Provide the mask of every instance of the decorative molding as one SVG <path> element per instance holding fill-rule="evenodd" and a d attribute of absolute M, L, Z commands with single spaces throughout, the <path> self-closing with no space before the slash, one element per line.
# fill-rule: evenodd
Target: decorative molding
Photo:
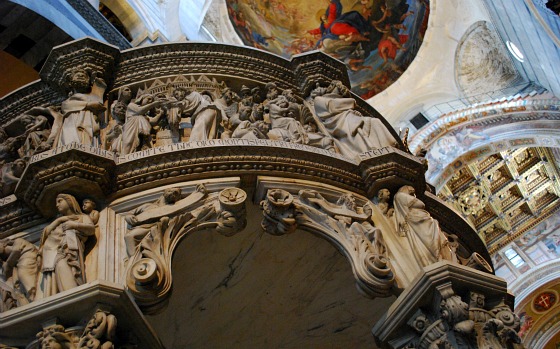
<path fill-rule="evenodd" d="M 124 36 L 116 30 L 110 22 L 96 9 L 86 0 L 68 0 L 68 2 L 88 24 L 89 24 L 109 43 L 118 47 L 122 50 L 131 48 L 132 46 Z"/>

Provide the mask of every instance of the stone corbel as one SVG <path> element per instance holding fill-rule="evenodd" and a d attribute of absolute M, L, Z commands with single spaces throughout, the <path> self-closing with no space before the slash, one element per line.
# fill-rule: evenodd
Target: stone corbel
<path fill-rule="evenodd" d="M 218 192 L 208 193 L 204 185 L 199 185 L 193 193 L 169 206 L 160 209 L 148 210 L 136 215 L 135 219 L 141 224 L 148 225 L 149 233 L 144 237 L 136 248 L 136 252 L 129 258 L 126 274 L 126 285 L 134 297 L 136 302 L 144 312 L 150 314 L 158 312 L 165 305 L 170 293 L 172 282 L 171 264 L 173 253 L 180 240 L 187 235 L 196 231 L 209 229 L 214 230 L 226 236 L 230 236 L 242 230 L 246 224 L 245 207 L 246 193 L 238 188 L 227 188 Z"/>
<path fill-rule="evenodd" d="M 409 348 L 421 349 L 444 348 L 472 349 L 477 348 L 523 348 L 517 334 L 520 324 L 519 319 L 504 301 L 508 296 L 504 287 L 504 281 L 492 275 L 449 263 L 440 262 L 425 268 L 425 273 L 416 278 L 416 282 L 401 294 L 393 306 L 374 327 L 373 332 L 381 347 L 394 349 Z"/>
<path fill-rule="evenodd" d="M 351 265 L 355 276 L 358 289 L 368 296 L 373 297 L 385 297 L 391 295 L 394 281 L 393 274 L 383 253 L 383 247 L 378 235 L 378 229 L 374 227 L 366 208 L 358 207 L 354 201 L 354 197 L 350 194 L 345 194 L 335 203 L 328 201 L 317 191 L 308 189 L 300 190 L 297 196 L 283 189 L 269 189 L 261 205 L 264 216 L 262 227 L 268 234 L 279 235 L 293 233 L 298 227 L 324 237 L 336 246 L 348 259 Z"/>

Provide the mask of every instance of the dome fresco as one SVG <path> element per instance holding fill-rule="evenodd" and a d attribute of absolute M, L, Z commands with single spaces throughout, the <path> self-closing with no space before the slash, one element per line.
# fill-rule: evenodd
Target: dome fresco
<path fill-rule="evenodd" d="M 330 0 L 312 1 L 290 0 L 226 0 L 229 17 L 237 33 L 246 45 L 269 51 L 284 57 L 318 49 L 342 61 L 346 64 L 352 85 L 352 91 L 365 99 L 372 97 L 396 81 L 413 60 L 420 46 L 428 24 L 429 8 L 429 0 Z"/>

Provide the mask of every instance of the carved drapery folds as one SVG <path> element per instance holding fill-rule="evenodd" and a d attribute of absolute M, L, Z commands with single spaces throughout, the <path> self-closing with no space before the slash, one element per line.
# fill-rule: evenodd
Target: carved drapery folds
<path fill-rule="evenodd" d="M 176 188 L 165 190 L 161 197 L 153 203 L 144 204 L 124 217 L 129 227 L 125 235 L 125 239 L 129 256 L 126 278 L 127 285 L 139 305 L 147 313 L 157 312 L 165 303 L 171 289 L 172 280 L 171 263 L 173 252 L 180 240 L 186 235 L 199 230 L 212 229 L 223 235 L 230 236 L 243 229 L 246 223 L 245 208 L 246 193 L 238 188 L 228 188 L 216 193 L 208 193 L 204 185 L 198 185 L 194 192 L 182 199 L 180 189 Z"/>
<path fill-rule="evenodd" d="M 373 226 L 369 207 L 360 207 L 352 194 L 343 194 L 337 202 L 330 202 L 318 192 L 310 189 L 300 190 L 298 194 L 294 195 L 283 189 L 269 189 L 265 198 L 261 203 L 264 216 L 262 227 L 268 233 L 275 235 L 281 235 L 291 233 L 299 228 L 316 233 L 329 240 L 346 255 L 352 266 L 358 288 L 368 296 L 374 297 L 390 295 L 394 280 L 393 274 L 388 265 L 387 260 L 383 255 L 384 246 L 379 234 L 379 230 Z"/>

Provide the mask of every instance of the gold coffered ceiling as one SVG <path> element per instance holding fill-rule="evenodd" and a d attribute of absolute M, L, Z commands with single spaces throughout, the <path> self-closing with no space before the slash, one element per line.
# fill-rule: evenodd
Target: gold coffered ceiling
<path fill-rule="evenodd" d="M 560 207 L 560 187 L 557 182 L 558 172 L 556 160 L 549 148 L 520 148 L 495 154 L 479 161 L 474 162 L 463 168 L 443 187 L 439 194 L 441 198 L 454 205 L 471 223 L 478 231 L 482 239 L 486 242 L 491 254 L 517 237 L 522 233 L 548 217 Z"/>

